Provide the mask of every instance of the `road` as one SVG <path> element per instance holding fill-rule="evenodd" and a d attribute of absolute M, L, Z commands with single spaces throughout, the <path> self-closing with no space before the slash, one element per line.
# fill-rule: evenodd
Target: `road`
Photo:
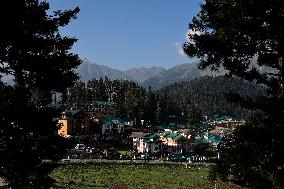
<path fill-rule="evenodd" d="M 107 163 L 124 164 L 161 164 L 178 165 L 180 165 L 184 163 L 182 162 L 164 161 L 162 160 L 125 160 L 117 160 L 99 159 L 63 159 L 57 163 L 61 164 L 65 164 L 88 163 Z M 190 165 L 215 165 L 215 163 L 201 163 L 198 162 L 194 163 L 190 163 Z"/>

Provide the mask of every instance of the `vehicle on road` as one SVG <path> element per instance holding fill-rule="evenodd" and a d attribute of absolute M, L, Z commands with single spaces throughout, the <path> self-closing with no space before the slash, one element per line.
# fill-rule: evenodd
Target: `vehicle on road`
<path fill-rule="evenodd" d="M 85 144 L 77 144 L 75 147 L 76 150 L 85 150 L 86 148 Z"/>

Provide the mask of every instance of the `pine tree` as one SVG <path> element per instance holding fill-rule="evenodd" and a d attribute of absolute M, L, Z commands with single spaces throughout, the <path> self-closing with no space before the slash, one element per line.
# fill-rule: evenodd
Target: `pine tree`
<path fill-rule="evenodd" d="M 254 120 L 250 121 L 247 125 L 236 129 L 232 135 L 228 137 L 227 143 L 223 146 L 222 150 L 221 159 L 217 168 L 219 174 L 223 179 L 230 178 L 235 182 L 243 186 L 255 188 L 284 188 L 284 143 L 283 139 L 284 133 L 284 102 L 283 83 L 284 74 L 283 69 L 284 43 L 284 2 L 280 0 L 206 0 L 197 16 L 192 21 L 189 25 L 188 42 L 183 45 L 184 50 L 188 56 L 200 58 L 200 68 L 210 67 L 214 70 L 221 68 L 225 68 L 228 72 L 228 76 L 237 76 L 243 79 L 265 85 L 267 88 L 267 95 L 258 97 L 242 97 L 237 94 L 230 94 L 230 100 L 237 102 L 248 108 L 257 109 L 262 111 L 263 115 Z"/>
<path fill-rule="evenodd" d="M 76 18 L 79 8 L 73 10 L 57 11 L 52 15 L 48 15 L 49 3 L 36 0 L 18 0 L 17 2 L 6 0 L 1 1 L 0 12 L 0 74 L 9 74 L 14 76 L 15 86 L 7 86 L 0 82 L 0 150 L 0 176 L 7 180 L 9 184 L 12 188 L 50 188 L 52 181 L 48 175 L 52 167 L 47 167 L 42 163 L 42 159 L 52 159 L 56 160 L 62 156 L 65 150 L 64 139 L 54 135 L 57 130 L 56 122 L 51 119 L 57 116 L 56 112 L 47 106 L 51 101 L 51 96 L 52 92 L 61 92 L 73 83 L 78 77 L 73 71 L 81 62 L 78 56 L 70 52 L 72 45 L 76 42 L 76 38 L 61 36 L 58 29 L 68 24 L 72 19 Z"/>

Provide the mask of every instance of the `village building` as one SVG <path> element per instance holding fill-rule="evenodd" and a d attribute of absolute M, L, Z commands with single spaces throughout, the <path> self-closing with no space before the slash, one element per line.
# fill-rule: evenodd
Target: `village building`
<path fill-rule="evenodd" d="M 189 151 L 190 149 L 190 147 L 189 138 L 185 137 L 181 134 L 177 132 L 173 132 L 168 134 L 166 133 L 164 133 L 160 135 L 160 140 L 161 140 L 163 144 L 163 148 L 165 152 L 172 153 L 185 153 Z"/>
<path fill-rule="evenodd" d="M 143 141 L 145 136 L 150 135 L 150 133 L 136 132 L 132 132 L 131 137 L 130 135 L 130 139 L 132 139 L 132 149 L 136 151 L 142 153 L 140 152 L 144 152 L 144 150 Z"/>
<path fill-rule="evenodd" d="M 203 136 L 205 140 L 206 139 L 211 146 L 216 149 L 218 147 L 219 143 L 223 142 L 222 141 L 222 137 L 219 135 L 214 134 L 216 135 L 214 135 L 208 132 L 209 133 L 205 133 Z"/>
<path fill-rule="evenodd" d="M 121 119 L 126 127 L 133 128 L 134 126 L 134 120 L 133 120 L 129 118 L 121 118 Z"/>
<path fill-rule="evenodd" d="M 65 103 L 63 106 L 66 110 L 62 112 L 58 120 L 59 129 L 58 132 L 59 135 L 64 137 L 77 136 L 92 136 L 95 132 L 102 135 L 104 139 L 108 139 L 113 138 L 113 135 L 117 133 L 119 134 L 124 132 L 124 125 L 133 126 L 133 121 L 127 119 L 124 121 L 117 117 L 118 111 L 116 108 L 116 103 L 112 102 L 98 101 L 73 101 L 75 102 Z"/>
<path fill-rule="evenodd" d="M 140 140 L 140 148 L 138 152 L 143 153 L 154 154 L 160 152 L 162 149 L 161 141 L 159 139 L 160 137 L 154 134 L 151 134 L 146 136 L 142 139 L 144 140 Z"/>
<path fill-rule="evenodd" d="M 124 126 L 124 122 L 118 117 L 107 116 L 105 117 L 101 117 L 99 121 L 101 126 L 101 134 L 103 139 L 106 140 L 110 140 L 114 138 L 120 138 L 121 134 L 123 133 L 125 129 Z"/>
<path fill-rule="evenodd" d="M 65 103 L 62 105 L 65 110 L 81 110 L 92 115 L 93 118 L 99 118 L 105 116 L 118 116 L 119 112 L 116 106 L 116 103 L 114 102 L 102 101 L 86 101 L 76 100 L 78 101 L 74 101 L 66 103 Z"/>
<path fill-rule="evenodd" d="M 84 137 L 89 136 L 94 134 L 92 129 L 91 126 L 91 120 L 89 116 L 82 111 L 80 110 L 66 110 L 61 113 L 61 115 L 58 120 L 58 125 L 59 127 L 58 134 L 63 137 L 67 138 L 71 136 L 79 136 Z"/>

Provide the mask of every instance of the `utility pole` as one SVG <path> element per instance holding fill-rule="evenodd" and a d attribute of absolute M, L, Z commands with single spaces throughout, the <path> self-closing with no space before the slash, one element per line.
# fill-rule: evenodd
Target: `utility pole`
<path fill-rule="evenodd" d="M 280 90 L 279 95 L 282 96 L 284 95 L 284 88 L 283 84 L 284 80 L 284 74 L 283 63 L 283 59 L 281 55 L 278 59 L 278 64 L 280 72 L 279 70 L 279 77 L 278 75 L 279 79 L 279 85 L 280 89 L 278 90 Z"/>

